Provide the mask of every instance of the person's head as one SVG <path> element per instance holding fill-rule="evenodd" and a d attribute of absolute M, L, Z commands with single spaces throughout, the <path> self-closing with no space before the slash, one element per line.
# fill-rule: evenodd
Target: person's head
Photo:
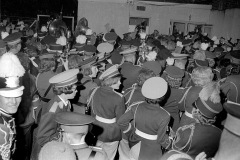
<path fill-rule="evenodd" d="M 97 66 L 90 66 L 86 68 L 82 68 L 80 71 L 83 75 L 83 76 L 87 77 L 88 76 L 93 78 L 97 76 L 98 72 L 98 70 Z"/>
<path fill-rule="evenodd" d="M 70 69 L 74 69 L 79 67 L 79 63 L 82 61 L 82 57 L 81 59 L 80 55 L 70 55 L 68 58 L 68 68 Z"/>
<path fill-rule="evenodd" d="M 118 70 L 118 65 L 114 65 L 112 66 L 102 73 L 99 78 L 101 81 L 101 85 L 104 86 L 110 87 L 114 89 L 119 89 L 119 88 L 121 84 L 121 76 Z"/>
<path fill-rule="evenodd" d="M 88 115 L 83 114 L 74 112 L 60 112 L 62 113 L 58 113 L 55 117 L 55 121 L 59 124 L 60 124 L 61 132 L 62 138 L 61 136 L 62 142 L 72 145 L 82 143 L 86 142 L 85 141 L 85 137 L 87 134 L 89 129 L 89 125 L 94 121 L 94 118 Z"/>
<path fill-rule="evenodd" d="M 177 67 L 173 66 L 167 66 L 167 67 L 164 72 L 165 74 L 166 72 L 166 77 L 165 79 L 168 83 L 171 88 L 178 88 L 180 87 L 182 83 L 182 79 L 184 75 L 184 71 Z"/>
<path fill-rule="evenodd" d="M 56 60 L 55 62 L 54 58 L 42 58 L 44 59 L 40 59 L 40 63 L 38 68 L 40 73 L 47 72 L 51 70 L 54 70 L 56 64 Z"/>
<path fill-rule="evenodd" d="M 50 77 L 49 83 L 52 84 L 53 84 L 53 91 L 55 94 L 60 96 L 65 99 L 73 99 L 75 96 L 77 92 L 76 88 L 77 88 L 76 84 L 78 80 L 77 77 L 78 72 L 79 74 L 79 70 L 77 69 L 71 69 L 73 70 L 68 70 L 63 72 L 56 75 L 51 78 Z"/>
<path fill-rule="evenodd" d="M 209 67 L 198 67 L 194 69 L 193 69 L 191 77 L 193 82 L 196 86 L 203 86 L 211 82 L 212 82 L 214 75 L 212 72 L 212 69 Z"/>
<path fill-rule="evenodd" d="M 167 83 L 163 78 L 159 77 L 152 77 L 148 79 L 144 82 L 144 83 L 141 90 L 142 93 L 145 98 L 145 101 L 150 104 L 158 104 L 162 102 L 166 93 L 167 93 L 168 88 L 168 84 Z"/>
<path fill-rule="evenodd" d="M 16 32 L 11 34 L 5 38 L 4 39 L 4 40 L 7 44 L 8 47 L 11 53 L 12 52 L 14 54 L 18 53 L 21 49 L 21 39 L 22 35 L 20 32 Z"/>
<path fill-rule="evenodd" d="M 138 86 L 142 87 L 142 86 L 146 80 L 152 77 L 155 77 L 156 76 L 153 71 L 148 69 L 143 68 L 139 71 L 137 81 Z"/>
<path fill-rule="evenodd" d="M 20 97 L 23 95 L 23 91 L 24 87 L 20 85 L 20 77 L 24 76 L 25 70 L 19 60 L 16 55 L 15 55 L 11 53 L 5 53 L 0 59 L 0 110 L 4 112 L 5 114 L 9 114 L 11 115 L 16 113 L 17 111 L 22 98 Z"/>
<path fill-rule="evenodd" d="M 171 51 L 174 51 L 176 47 L 176 43 L 175 42 L 170 40 L 171 41 L 168 41 L 167 45 L 167 49 Z"/>
<path fill-rule="evenodd" d="M 124 50 L 121 52 L 119 53 L 123 55 L 125 63 L 126 62 L 130 62 L 134 64 L 135 64 L 136 60 L 136 55 L 137 47 L 131 47 L 133 48 L 128 48 Z"/>

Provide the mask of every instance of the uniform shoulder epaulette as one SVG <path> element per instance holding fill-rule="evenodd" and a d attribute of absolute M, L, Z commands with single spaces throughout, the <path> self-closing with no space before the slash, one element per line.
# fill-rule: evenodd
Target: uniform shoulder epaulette
<path fill-rule="evenodd" d="M 121 93 L 117 92 L 114 90 L 112 91 L 114 92 L 121 97 L 123 97 L 123 95 Z"/>
<path fill-rule="evenodd" d="M 59 103 L 58 102 L 54 102 L 49 111 L 50 112 L 55 113 L 59 105 Z"/>
<path fill-rule="evenodd" d="M 101 151 L 104 150 L 100 147 L 94 146 L 90 146 L 88 147 L 95 151 Z"/>

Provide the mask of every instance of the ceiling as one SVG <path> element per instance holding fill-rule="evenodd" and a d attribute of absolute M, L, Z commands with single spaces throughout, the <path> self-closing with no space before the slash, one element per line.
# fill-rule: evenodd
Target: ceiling
<path fill-rule="evenodd" d="M 143 0 L 145 1 L 160 2 L 165 2 L 180 3 L 184 3 L 187 4 L 185 3 L 190 4 L 209 4 L 207 5 L 212 4 L 212 1 L 214 0 Z"/>

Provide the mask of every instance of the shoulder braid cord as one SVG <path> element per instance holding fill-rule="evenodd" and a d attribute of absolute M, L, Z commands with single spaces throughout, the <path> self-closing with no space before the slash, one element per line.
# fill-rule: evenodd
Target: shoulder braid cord
<path fill-rule="evenodd" d="M 95 87 L 97 88 L 94 88 L 88 100 L 87 101 L 87 108 L 89 111 L 90 107 L 92 108 L 94 115 L 95 113 L 94 112 L 93 105 L 93 101 L 92 100 L 94 95 L 99 87 Z M 90 105 L 91 102 L 91 106 Z"/>
<path fill-rule="evenodd" d="M 183 106 L 184 104 L 184 108 L 186 111 L 185 105 L 186 107 L 186 101 L 185 103 L 187 95 L 189 91 L 192 87 L 191 85 L 186 91 L 181 99 L 178 103 L 178 104 L 182 104 L 180 103 L 184 102 Z"/>
<path fill-rule="evenodd" d="M 136 85 L 138 84 L 134 83 L 136 84 L 133 84 L 131 88 L 133 89 L 130 91 L 130 95 L 126 103 L 125 104 L 127 107 L 127 109 L 130 104 L 130 102 L 134 93 L 136 89 Z"/>
<path fill-rule="evenodd" d="M 177 150 L 182 151 L 189 145 L 188 149 L 186 149 L 188 150 L 184 152 L 187 153 L 188 153 L 191 147 L 192 140 L 195 128 L 195 125 L 193 124 L 189 125 L 186 125 L 182 127 L 179 128 L 176 132 L 177 134 L 179 130 L 185 131 L 187 129 L 191 129 L 191 132 L 189 136 L 188 140 L 185 145 L 181 147 L 177 147 L 176 144 L 176 143 L 180 141 L 182 139 L 179 139 L 179 134 L 176 135 L 177 137 L 175 142 L 173 142 L 172 147 L 172 149 L 176 148 Z"/>
<path fill-rule="evenodd" d="M 143 101 L 141 102 L 139 102 L 131 105 L 131 107 L 135 105 L 137 105 L 136 109 L 134 113 L 134 120 L 133 118 L 134 122 L 133 125 L 134 123 L 134 128 L 136 128 L 136 123 L 135 118 L 136 120 L 135 116 L 136 118 L 136 113 L 138 108 L 141 103 L 143 103 Z"/>

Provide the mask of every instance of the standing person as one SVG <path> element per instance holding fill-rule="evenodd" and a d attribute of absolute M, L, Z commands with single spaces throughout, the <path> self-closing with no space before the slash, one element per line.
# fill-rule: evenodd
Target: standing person
<path fill-rule="evenodd" d="M 121 94 L 115 91 L 115 89 L 119 89 L 121 77 L 118 69 L 118 65 L 114 65 L 103 72 L 99 78 L 101 81 L 101 86 L 94 89 L 91 94 L 87 105 L 91 105 L 91 115 L 96 118 L 95 125 L 100 127 L 104 130 L 98 137 L 97 147 L 98 146 L 102 147 L 107 154 L 109 160 L 113 160 L 116 154 L 119 142 L 122 138 L 121 132 L 119 127 L 116 122 L 125 111 L 125 107 L 124 98 Z"/>
<path fill-rule="evenodd" d="M 25 71 L 19 60 L 16 55 L 15 55 L 11 53 L 5 53 L 5 54 L 1 56 L 0 61 L 0 149 L 1 147 L 0 154 L 0 160 L 10 160 L 15 149 L 15 139 L 16 135 L 15 122 L 13 116 L 17 111 L 20 103 L 21 101 L 21 96 L 23 95 L 23 91 L 24 87 L 19 83 L 19 78 L 23 76 L 25 72 Z"/>
<path fill-rule="evenodd" d="M 76 93 L 76 87 L 78 87 L 74 84 L 77 83 L 77 75 L 79 71 L 78 69 L 72 69 L 74 70 L 69 70 L 58 74 L 54 76 L 49 80 L 50 84 L 53 84 L 53 91 L 55 95 L 47 104 L 42 110 L 41 117 L 38 127 L 38 133 L 37 131 L 36 141 L 33 147 L 32 156 L 33 160 L 37 159 L 37 158 L 39 151 L 44 144 L 50 141 L 58 138 L 58 134 L 57 129 L 58 125 L 54 120 L 54 118 L 55 114 L 61 112 L 66 111 L 70 111 L 71 107 L 71 105 L 68 100 L 74 98 Z"/>
<path fill-rule="evenodd" d="M 194 104 L 193 113 L 192 113 L 195 123 L 188 124 L 180 127 L 178 129 L 176 132 L 176 136 L 173 141 L 172 145 L 172 149 L 173 149 L 186 153 L 192 157 L 193 158 L 195 158 L 199 153 L 204 152 L 206 153 L 207 157 L 207 158 L 212 157 L 214 156 L 217 151 L 219 144 L 220 139 L 222 132 L 220 129 L 212 125 L 212 124 L 215 120 L 214 118 L 216 114 L 220 112 L 222 108 L 221 104 L 215 104 L 211 101 L 209 100 L 205 100 L 201 98 L 198 98 L 196 102 Z"/>
<path fill-rule="evenodd" d="M 79 113 L 71 112 L 63 112 L 56 114 L 55 121 L 60 124 L 61 132 L 61 141 L 65 143 L 70 145 L 72 149 L 74 149 L 79 160 L 87 160 L 91 158 L 94 160 L 106 160 L 108 159 L 105 152 L 100 147 L 90 146 L 85 142 L 85 137 L 87 136 L 90 126 L 91 128 L 91 123 L 95 121 L 95 119 L 91 116 Z"/>
<path fill-rule="evenodd" d="M 124 58 L 124 62 L 121 66 L 121 71 L 120 71 L 123 77 L 123 91 L 128 88 L 132 86 L 135 83 L 137 83 L 137 79 L 138 73 L 141 69 L 141 67 L 135 65 L 136 61 L 136 55 L 137 47 L 132 47 L 134 48 L 129 48 L 119 53 L 122 54 Z"/>
<path fill-rule="evenodd" d="M 152 77 L 154 77 L 156 76 L 153 71 L 148 69 L 142 68 L 139 72 L 138 79 L 138 83 L 133 85 L 131 88 L 126 89 L 125 94 L 124 92 L 124 97 L 126 101 L 125 105 L 126 105 L 127 109 L 129 107 L 131 107 L 131 105 L 135 105 L 135 103 L 139 103 L 139 101 L 144 101 L 145 99 L 145 98 L 142 94 L 141 90 L 142 86 L 146 80 Z M 122 139 L 120 142 L 118 152 L 119 150 L 119 160 L 125 160 L 130 159 L 130 150 L 128 140 L 128 136 L 124 134 L 122 135 Z M 134 128 L 132 127 L 131 129 L 133 130 Z M 133 122 L 132 125 L 133 127 Z"/>
<path fill-rule="evenodd" d="M 145 81 L 143 85 L 141 90 L 144 97 L 145 97 L 145 101 L 136 105 L 130 107 L 120 118 L 117 122 L 121 129 L 122 129 L 123 133 L 128 134 L 129 129 L 131 126 L 130 122 L 133 120 L 135 130 L 131 132 L 128 138 L 129 142 L 130 149 L 130 159 L 147 160 L 145 159 L 152 160 L 158 160 L 162 157 L 162 152 L 161 147 L 166 148 L 170 147 L 171 141 L 169 137 L 166 132 L 168 127 L 168 124 L 170 120 L 170 116 L 168 112 L 162 108 L 159 104 L 163 100 L 168 88 L 167 82 L 163 78 L 159 77 L 152 77 Z"/>
<path fill-rule="evenodd" d="M 20 52 L 22 46 L 21 44 L 21 40 L 22 34 L 20 32 L 17 32 L 13 33 L 9 35 L 5 38 L 2 40 L 7 43 L 7 45 L 9 52 L 13 53 L 14 54 L 18 54 L 16 53 Z"/>

